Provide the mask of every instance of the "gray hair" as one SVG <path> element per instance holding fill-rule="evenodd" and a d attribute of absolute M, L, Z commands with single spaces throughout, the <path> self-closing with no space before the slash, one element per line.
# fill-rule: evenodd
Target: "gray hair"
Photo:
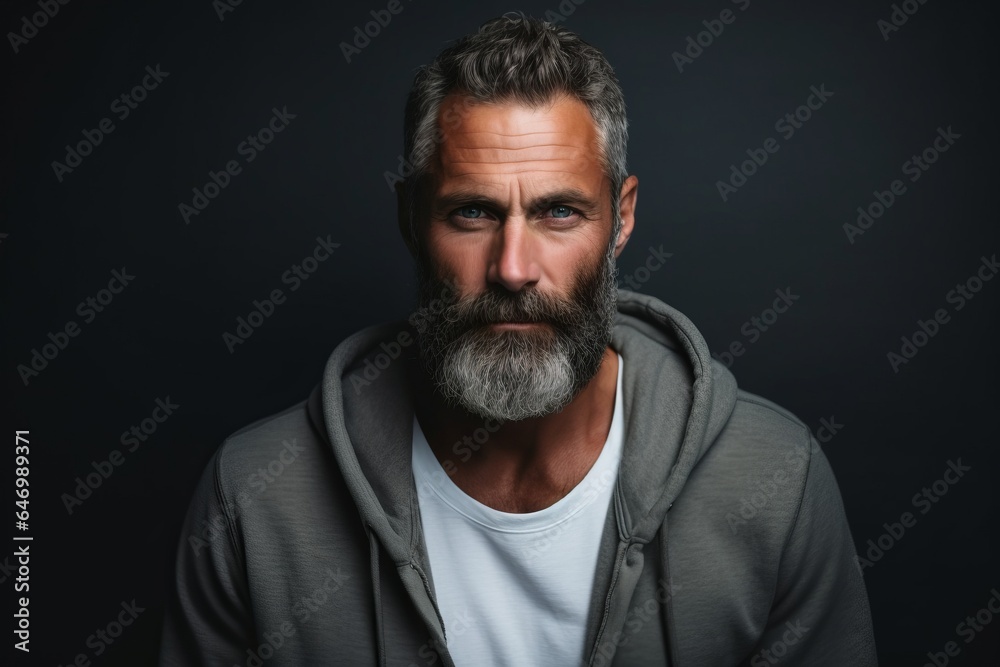
<path fill-rule="evenodd" d="M 463 37 L 440 53 L 433 62 L 418 69 L 406 103 L 404 126 L 404 149 L 411 171 L 402 184 L 411 241 L 414 248 L 421 248 L 417 228 L 418 192 L 433 176 L 430 165 L 443 138 L 443 128 L 438 125 L 441 102 L 448 94 L 457 93 L 464 97 L 462 111 L 444 114 L 443 123 L 458 125 L 470 104 L 514 102 L 533 107 L 542 105 L 561 93 L 571 95 L 585 104 L 596 124 L 603 169 L 610 181 L 613 218 L 612 247 L 621 227 L 619 193 L 626 177 L 627 123 L 623 93 L 612 68 L 602 53 L 571 31 L 542 20 L 508 12 L 481 25 L 478 31 Z"/>

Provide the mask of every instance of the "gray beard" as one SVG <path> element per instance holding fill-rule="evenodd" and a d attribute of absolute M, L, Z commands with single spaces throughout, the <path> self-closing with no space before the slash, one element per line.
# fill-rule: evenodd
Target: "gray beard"
<path fill-rule="evenodd" d="M 569 300 L 544 294 L 531 287 L 516 293 L 492 283 L 483 294 L 457 301 L 454 288 L 424 269 L 426 262 L 418 262 L 421 316 L 413 320 L 418 336 L 421 361 L 437 392 L 450 406 L 460 407 L 484 420 L 517 421 L 561 411 L 597 373 L 611 339 L 617 308 L 617 290 L 614 248 L 615 233 L 599 265 L 578 277 Z M 524 330 L 498 330 L 487 325 L 505 321 L 545 322 Z"/>

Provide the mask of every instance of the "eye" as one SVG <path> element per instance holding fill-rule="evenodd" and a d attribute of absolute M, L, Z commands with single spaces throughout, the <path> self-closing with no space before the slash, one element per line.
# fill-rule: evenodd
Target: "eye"
<path fill-rule="evenodd" d="M 553 218 L 567 218 L 573 215 L 574 211 L 573 209 L 567 206 L 562 205 L 558 205 L 551 208 L 550 210 L 553 214 Z"/>
<path fill-rule="evenodd" d="M 485 212 L 482 208 L 475 206 L 464 206 L 457 210 L 458 215 L 465 218 L 476 219 L 484 216 Z"/>

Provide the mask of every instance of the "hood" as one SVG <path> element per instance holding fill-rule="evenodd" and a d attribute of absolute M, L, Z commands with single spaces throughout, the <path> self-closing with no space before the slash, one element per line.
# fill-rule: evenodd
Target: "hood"
<path fill-rule="evenodd" d="M 622 383 L 625 442 L 614 498 L 620 557 L 632 544 L 647 544 L 660 532 L 665 541 L 665 516 L 691 473 L 726 423 L 736 403 L 737 386 L 733 375 L 719 362 L 712 359 L 704 338 L 685 315 L 652 296 L 618 289 L 618 312 L 610 346 L 623 356 Z M 420 531 L 419 510 L 411 469 L 413 405 L 407 380 L 408 369 L 419 359 L 415 331 L 409 323 L 402 321 L 365 328 L 344 340 L 331 354 L 319 387 L 309 402 L 310 417 L 326 435 L 371 540 L 373 572 L 378 572 L 378 561 L 383 552 L 392 561 L 434 638 L 444 643 L 444 627 L 433 596 L 433 586 Z M 625 609 L 642 565 L 641 558 L 614 558 L 623 571 L 614 589 L 620 598 L 614 605 L 609 594 L 606 614 L 616 615 L 614 608 Z"/>

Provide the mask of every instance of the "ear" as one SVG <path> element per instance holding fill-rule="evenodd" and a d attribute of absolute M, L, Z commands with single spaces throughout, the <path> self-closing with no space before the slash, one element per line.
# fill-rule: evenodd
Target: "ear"
<path fill-rule="evenodd" d="M 635 211 L 637 200 L 638 177 L 631 174 L 623 183 L 619 198 L 620 214 L 622 221 L 622 227 L 615 245 L 615 258 L 619 257 L 634 230 L 635 220 Z"/>
<path fill-rule="evenodd" d="M 413 245 L 410 226 L 411 222 L 409 209 L 405 194 L 404 181 L 400 180 L 395 183 L 394 188 L 396 193 L 397 203 L 397 222 L 400 233 L 408 250 L 412 257 L 416 258 L 416 250 Z"/>

